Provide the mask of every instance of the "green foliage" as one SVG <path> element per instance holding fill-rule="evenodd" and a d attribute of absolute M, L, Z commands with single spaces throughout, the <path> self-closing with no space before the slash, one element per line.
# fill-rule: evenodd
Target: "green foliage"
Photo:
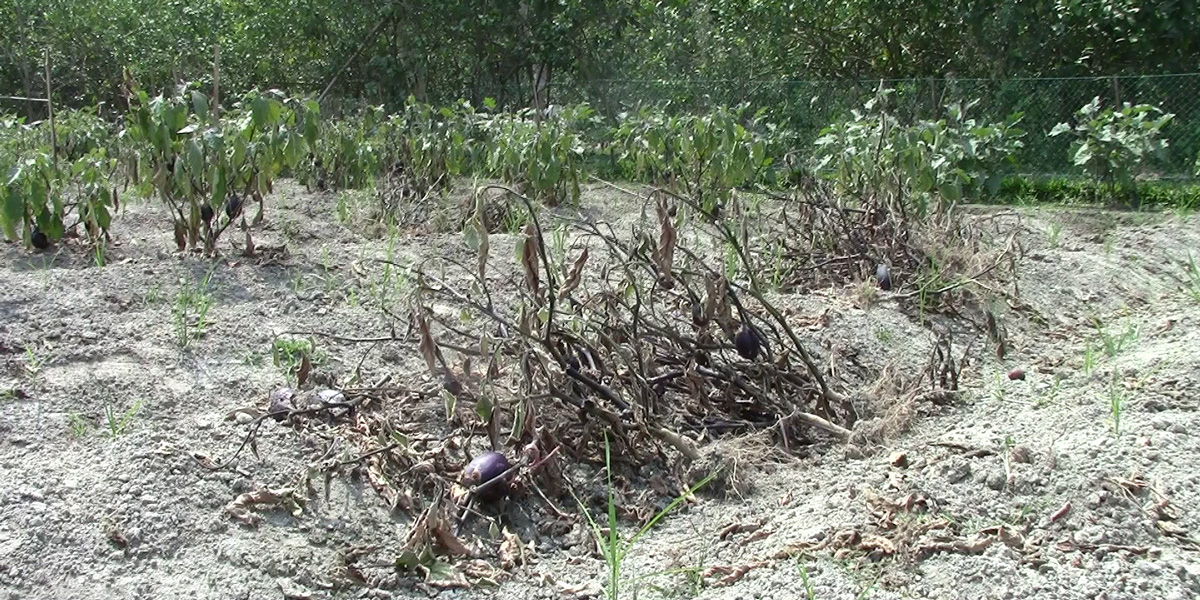
<path fill-rule="evenodd" d="M 432 192 L 448 189 L 453 176 L 463 174 L 481 163 L 480 150 L 475 141 L 476 113 L 468 102 L 452 107 L 436 107 L 420 102 L 410 96 L 403 110 L 395 114 L 387 115 L 382 106 L 371 107 L 352 117 L 328 123 L 313 145 L 313 154 L 300 170 L 301 181 L 319 188 L 360 189 L 369 187 L 383 177 L 402 188 L 404 199 L 422 198 Z"/>
<path fill-rule="evenodd" d="M 117 156 L 117 146 L 113 124 L 98 116 L 96 107 L 85 107 L 75 110 L 65 110 L 55 111 L 55 128 L 58 157 L 71 161 L 75 161 L 99 149 L 105 149 L 108 155 Z"/>
<path fill-rule="evenodd" d="M 1200 303 L 1200 265 L 1189 249 L 1185 266 L 1184 292 L 1195 302 Z"/>
<path fill-rule="evenodd" d="M 319 187 L 329 186 L 338 189 L 360 189 L 370 186 L 383 169 L 383 136 L 381 130 L 385 125 L 386 118 L 382 107 L 371 107 L 356 116 L 334 121 L 326 124 L 312 149 L 313 156 L 302 172 L 302 180 L 309 185 L 315 184 Z"/>
<path fill-rule="evenodd" d="M 68 414 L 68 425 L 72 438 L 77 439 L 83 439 L 87 434 L 89 426 L 87 420 L 77 413 L 72 412 Z"/>
<path fill-rule="evenodd" d="M 835 182 L 840 191 L 861 197 L 884 190 L 913 201 L 913 212 L 920 217 L 943 212 L 960 200 L 994 194 L 1001 185 L 1004 167 L 1013 163 L 1013 156 L 1023 145 L 1024 132 L 1016 126 L 1022 116 L 1016 113 L 997 125 L 967 118 L 967 113 L 977 102 L 948 104 L 945 117 L 936 121 L 921 121 L 911 124 L 903 123 L 887 109 L 887 100 L 894 90 L 884 89 L 860 111 L 853 111 L 851 120 L 836 123 L 827 128 L 816 142 L 815 171 Z"/>
<path fill-rule="evenodd" d="M 7 170 L 5 185 L 0 191 L 0 225 L 6 238 L 13 240 L 23 240 L 26 246 L 30 246 L 32 233 L 35 228 L 53 241 L 61 238 L 65 232 L 64 218 L 65 208 L 60 191 L 64 184 L 64 173 L 58 169 L 49 153 L 41 150 L 17 159 L 16 163 Z"/>
<path fill-rule="evenodd" d="M 277 338 L 272 342 L 272 356 L 273 364 L 290 380 L 295 380 L 303 362 L 307 358 L 311 367 L 323 364 L 325 358 L 324 354 L 318 351 L 315 344 L 312 340 Z"/>
<path fill-rule="evenodd" d="M 671 115 L 660 109 L 644 108 L 634 113 L 621 114 L 614 135 L 614 145 L 620 149 L 621 160 L 636 177 L 655 183 L 668 185 L 683 191 L 708 211 L 728 201 L 733 191 L 757 182 L 774 161 L 767 154 L 767 141 L 762 131 L 773 131 L 774 126 L 766 122 L 763 110 L 747 117 L 748 104 L 732 108 L 718 107 L 707 113 L 696 115 Z"/>
<path fill-rule="evenodd" d="M 1136 181 L 1128 187 L 1112 190 L 1099 181 L 1083 179 L 1053 178 L 1041 178 L 1010 176 L 1005 177 L 995 198 L 998 202 L 1021 204 L 1111 204 L 1128 207 L 1151 207 L 1174 208 L 1182 210 L 1194 210 L 1200 207 L 1200 185 L 1183 182 L 1153 181 Z"/>
<path fill-rule="evenodd" d="M 136 157 L 135 182 L 146 192 L 155 192 L 171 211 L 180 248 L 197 246 L 203 233 L 205 251 L 213 254 L 219 234 L 240 216 L 249 197 L 261 200 L 284 169 L 295 170 L 317 138 L 319 130 L 319 110 L 315 101 L 286 98 L 277 91 L 261 92 L 254 90 L 248 93 L 227 112 L 218 116 L 208 97 L 191 86 L 182 86 L 175 95 L 150 98 L 145 91 L 135 90 L 122 137 L 128 140 Z M 202 217 L 210 208 L 213 216 L 207 221 Z"/>
<path fill-rule="evenodd" d="M 106 136 L 109 128 L 90 111 L 64 111 L 65 119 L 55 125 L 60 151 L 57 160 L 51 147 L 48 122 L 40 122 L 35 126 L 25 125 L 22 119 L 10 117 L 0 118 L 0 163 L 4 178 L 0 183 L 0 230 L 8 240 L 22 240 L 27 246 L 32 244 L 34 230 L 46 236 L 48 242 L 59 241 L 74 225 L 83 224 L 90 242 L 99 248 L 111 222 L 111 214 L 119 205 L 116 183 L 119 174 L 118 161 L 109 155 L 112 142 Z"/>
<path fill-rule="evenodd" d="M 123 412 L 116 412 L 111 405 L 105 405 L 105 419 L 107 426 L 109 436 L 115 438 L 127 432 L 131 426 L 135 417 L 140 410 L 143 402 L 139 400 Z"/>
<path fill-rule="evenodd" d="M 185 280 L 176 296 L 172 311 L 177 343 L 181 348 L 186 348 L 194 341 L 200 339 L 204 334 L 210 322 L 207 315 L 213 303 L 210 286 L 212 270 L 195 286 L 189 281 Z"/>
<path fill-rule="evenodd" d="M 487 168 L 490 174 L 497 176 L 507 183 L 518 186 L 520 190 L 551 206 L 564 202 L 578 204 L 581 182 L 585 176 L 583 169 L 584 143 L 577 130 L 595 118 L 595 112 L 586 104 L 557 107 L 541 115 L 531 111 L 491 114 L 482 118 L 479 125 L 487 137 L 488 145 Z"/>
<path fill-rule="evenodd" d="M 1101 347 L 1108 358 L 1113 358 L 1128 348 L 1140 338 L 1140 329 L 1135 323 L 1127 322 L 1121 330 L 1115 331 L 1094 317 L 1092 319 Z"/>
<path fill-rule="evenodd" d="M 1074 138 L 1071 150 L 1073 164 L 1114 187 L 1118 185 L 1128 188 L 1140 168 L 1151 158 L 1161 158 L 1168 144 L 1167 140 L 1161 135 L 1162 129 L 1174 116 L 1149 105 L 1125 103 L 1120 109 L 1102 108 L 1098 96 L 1077 111 L 1075 127 L 1067 123 L 1059 123 L 1048 133 L 1051 137 L 1071 133 Z"/>

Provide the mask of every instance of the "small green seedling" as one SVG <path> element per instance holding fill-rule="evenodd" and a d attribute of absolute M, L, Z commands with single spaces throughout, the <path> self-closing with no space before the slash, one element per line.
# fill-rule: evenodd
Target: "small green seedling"
<path fill-rule="evenodd" d="M 289 381 L 298 379 L 300 371 L 305 360 L 309 362 L 310 367 L 324 364 L 324 354 L 318 351 L 314 342 L 310 340 L 277 338 L 272 345 L 272 359 L 273 363 Z"/>
<path fill-rule="evenodd" d="M 1140 335 L 1140 331 L 1137 325 L 1131 322 L 1126 322 L 1124 328 L 1115 332 L 1094 316 L 1092 320 L 1098 334 L 1104 354 L 1109 358 L 1114 357 L 1136 342 Z"/>
<path fill-rule="evenodd" d="M 70 429 L 71 435 L 74 439 L 81 439 L 86 436 L 88 428 L 87 420 L 77 413 L 73 412 L 68 415 L 68 425 Z"/>
<path fill-rule="evenodd" d="M 30 344 L 25 346 L 26 363 L 24 367 L 26 374 L 30 380 L 36 380 L 49 356 L 46 355 L 39 355 Z"/>
<path fill-rule="evenodd" d="M 1200 304 L 1200 268 L 1195 258 L 1189 250 L 1187 262 L 1185 266 L 1186 273 L 1185 290 L 1189 297 L 1196 302 Z"/>
<path fill-rule="evenodd" d="M 212 323 L 208 318 L 208 313 L 213 303 L 210 287 L 213 270 L 210 270 L 197 285 L 185 280 L 176 297 L 173 309 L 173 315 L 177 342 L 180 347 L 186 348 L 194 341 L 198 340 L 204 335 L 207 328 Z"/>
<path fill-rule="evenodd" d="M 616 499 L 616 494 L 612 479 L 611 458 L 611 448 L 606 432 L 605 437 L 605 458 L 608 494 L 608 524 L 607 533 L 602 530 L 584 504 L 576 495 L 575 498 L 587 519 L 608 567 L 606 593 L 607 600 L 619 600 L 620 578 L 621 565 L 631 552 L 637 541 L 664 517 L 714 478 L 717 473 L 712 473 L 693 486 L 684 494 L 676 498 L 666 507 L 660 511 L 628 540 L 621 539 L 618 529 Z"/>
<path fill-rule="evenodd" d="M 106 405 L 105 410 L 105 417 L 109 435 L 114 438 L 127 432 L 134 418 L 142 406 L 142 401 L 139 400 L 127 410 L 118 414 L 111 405 Z"/>
<path fill-rule="evenodd" d="M 805 600 L 815 600 L 815 589 L 813 584 L 810 580 L 806 564 L 801 563 L 799 566 L 801 581 Z"/>

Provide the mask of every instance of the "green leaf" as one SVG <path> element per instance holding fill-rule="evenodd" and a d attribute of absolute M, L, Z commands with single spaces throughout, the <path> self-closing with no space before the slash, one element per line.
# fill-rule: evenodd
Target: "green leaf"
<path fill-rule="evenodd" d="M 202 122 L 207 122 L 209 118 L 210 108 L 208 98 L 202 93 L 196 90 L 192 90 L 192 98 L 193 110 Z"/>
<path fill-rule="evenodd" d="M 196 178 L 203 177 L 204 169 L 203 153 L 198 143 L 193 139 L 189 139 L 185 146 L 186 160 L 187 167 L 189 174 Z M 182 174 L 175 172 L 176 178 Z"/>
<path fill-rule="evenodd" d="M 1093 155 L 1092 147 L 1089 144 L 1085 143 L 1079 146 L 1073 157 L 1073 163 L 1077 166 L 1081 166 L 1091 162 Z"/>
<path fill-rule="evenodd" d="M 21 196 L 13 190 L 10 190 L 6 193 L 4 193 L 3 210 L 0 214 L 0 224 L 7 239 L 15 241 L 20 238 L 18 231 L 18 225 L 23 223 L 25 206 Z"/>
<path fill-rule="evenodd" d="M 485 395 L 481 395 L 479 399 L 476 401 L 475 408 L 476 413 L 484 423 L 490 422 L 494 409 L 494 404 L 490 398 Z"/>
<path fill-rule="evenodd" d="M 942 197 L 953 202 L 955 202 L 961 199 L 961 189 L 956 181 L 952 183 L 945 183 L 940 186 L 939 192 Z"/>
<path fill-rule="evenodd" d="M 211 172 L 212 188 L 212 194 L 210 200 L 210 205 L 215 209 L 221 206 L 225 199 L 227 187 L 226 169 L 222 166 L 212 166 Z"/>
<path fill-rule="evenodd" d="M 1071 131 L 1071 126 L 1067 123 L 1062 123 L 1060 122 L 1052 128 L 1048 135 L 1048 136 L 1053 137 Z"/>
<path fill-rule="evenodd" d="M 917 193 L 923 193 L 931 191 L 934 185 L 934 181 L 931 173 L 927 170 L 921 170 L 913 185 L 913 191 Z"/>
<path fill-rule="evenodd" d="M 269 101 L 265 97 L 256 96 L 251 103 L 252 117 L 253 126 L 257 129 L 263 129 L 267 123 L 270 117 L 271 109 Z"/>

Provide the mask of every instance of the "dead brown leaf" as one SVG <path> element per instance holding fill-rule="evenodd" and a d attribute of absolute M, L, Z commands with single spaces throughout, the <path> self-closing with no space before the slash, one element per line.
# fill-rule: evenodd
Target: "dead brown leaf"
<path fill-rule="evenodd" d="M 437 376 L 437 356 L 438 350 L 437 345 L 433 338 L 427 317 L 423 307 L 417 310 L 416 320 L 420 336 L 419 349 L 426 363 L 431 375 Z"/>
<path fill-rule="evenodd" d="M 573 265 L 571 270 L 558 295 L 559 299 L 563 299 L 578 287 L 581 281 L 581 277 L 582 271 L 588 259 L 589 253 L 587 248 L 584 249 Z"/>
<path fill-rule="evenodd" d="M 871 534 L 862 537 L 858 545 L 861 550 L 868 552 L 878 550 L 887 555 L 892 555 L 896 553 L 896 546 L 892 541 L 882 536 Z"/>
<path fill-rule="evenodd" d="M 298 513 L 299 507 L 293 499 L 293 490 L 289 488 L 270 489 L 264 487 L 257 490 L 240 494 L 226 507 L 226 511 L 234 518 L 243 524 L 253 527 L 258 525 L 263 518 L 251 511 L 257 507 L 291 504 L 293 514 Z"/>
<path fill-rule="evenodd" d="M 657 211 L 661 226 L 660 231 L 660 239 L 658 247 L 653 251 L 653 258 L 659 270 L 660 277 L 667 283 L 667 288 L 672 280 L 672 268 L 677 236 L 672 219 L 667 208 L 665 198 L 658 203 Z"/>
<path fill-rule="evenodd" d="M 532 295 L 535 299 L 539 298 L 540 285 L 538 268 L 539 264 L 539 253 L 537 231 L 531 219 L 526 226 L 524 233 L 525 238 L 522 255 L 522 263 L 527 285 Z"/>
<path fill-rule="evenodd" d="M 741 579 L 752 570 L 766 566 L 768 563 L 760 561 L 737 566 L 716 566 L 705 569 L 701 575 L 705 579 L 719 575 L 723 576 L 712 584 L 716 587 L 721 587 L 733 584 Z"/>
<path fill-rule="evenodd" d="M 502 531 L 503 540 L 499 549 L 499 558 L 501 566 L 506 569 L 525 564 L 525 546 L 518 536 L 505 527 Z"/>
<path fill-rule="evenodd" d="M 757 521 L 748 523 L 731 523 L 722 529 L 719 534 L 719 539 L 723 541 L 732 535 L 755 531 L 763 527 L 766 523 L 766 519 L 761 519 Z"/>
<path fill-rule="evenodd" d="M 302 387 L 306 383 L 312 367 L 309 357 L 307 352 L 301 352 L 301 362 L 297 371 L 297 380 L 298 384 L 297 387 Z"/>
<path fill-rule="evenodd" d="M 592 598 L 599 597 L 603 592 L 602 588 L 598 582 L 592 581 L 585 583 L 581 583 L 572 585 L 564 584 L 559 584 L 559 593 L 568 596 L 579 598 Z"/>

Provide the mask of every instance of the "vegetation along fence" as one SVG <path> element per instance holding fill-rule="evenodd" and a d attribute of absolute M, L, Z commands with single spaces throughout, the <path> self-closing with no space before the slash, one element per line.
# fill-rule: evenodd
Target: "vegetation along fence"
<path fill-rule="evenodd" d="M 1028 132 L 1017 158 L 1019 171 L 1028 175 L 1056 176 L 1077 173 L 1070 160 L 1070 136 L 1048 137 L 1049 131 L 1060 122 L 1074 123 L 1075 112 L 1098 95 L 1106 108 L 1124 103 L 1148 104 L 1175 115 L 1162 131 L 1169 144 L 1164 158 L 1153 163 L 1155 174 L 1165 179 L 1194 179 L 1194 164 L 1200 151 L 1200 73 L 1185 74 L 1132 76 L 992 79 L 957 79 L 744 81 L 730 80 L 603 80 L 580 83 L 564 83 L 551 91 L 550 100 L 555 103 L 586 101 L 611 114 L 634 106 L 663 102 L 684 110 L 703 110 L 715 105 L 748 103 L 751 108 L 766 108 L 771 117 L 796 135 L 797 148 L 810 148 L 824 126 L 843 118 L 872 98 L 880 85 L 895 90 L 890 102 L 894 113 L 901 119 L 936 119 L 943 115 L 946 103 L 979 100 L 968 116 L 998 122 L 1014 112 L 1023 112 L 1021 127 Z"/>

